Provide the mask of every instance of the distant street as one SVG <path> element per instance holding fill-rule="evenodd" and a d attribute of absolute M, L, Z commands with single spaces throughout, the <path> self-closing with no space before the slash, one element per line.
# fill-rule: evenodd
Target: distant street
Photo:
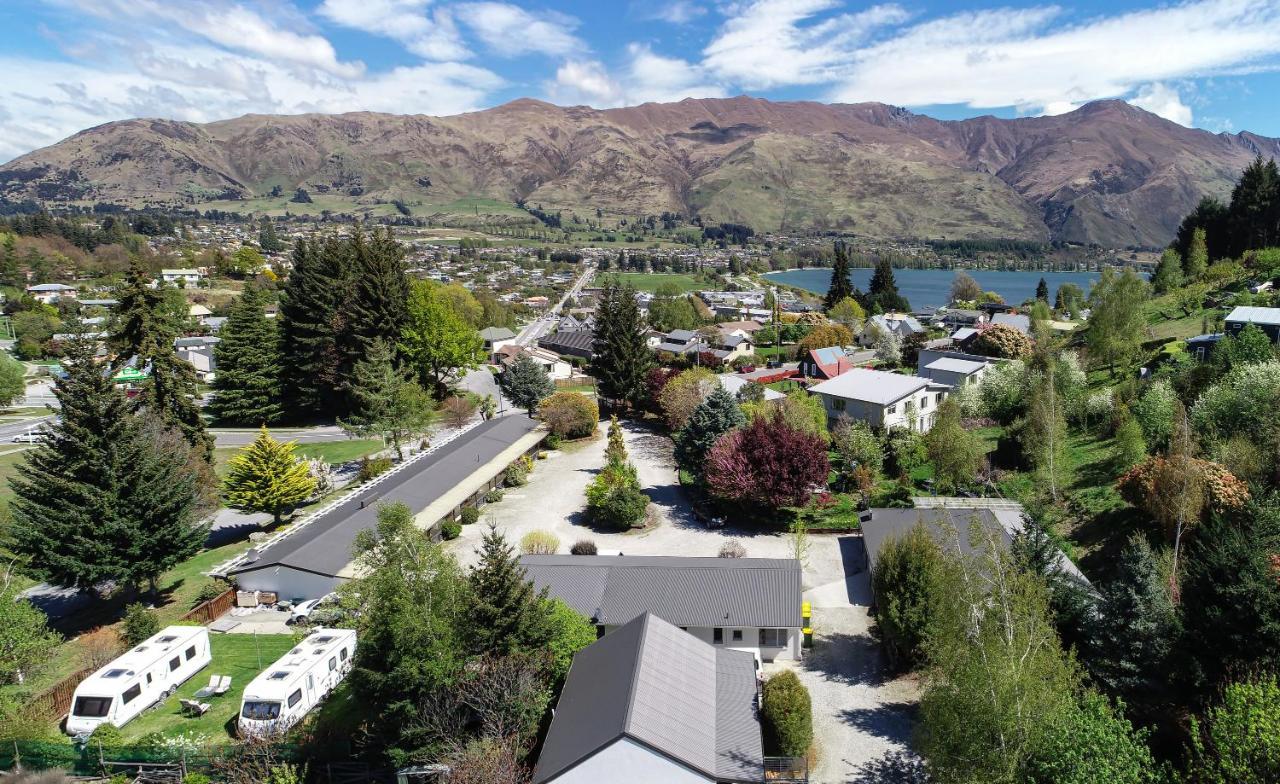
<path fill-rule="evenodd" d="M 528 324 L 519 333 L 514 340 L 517 345 L 526 346 L 535 343 L 537 339 L 554 330 L 560 313 L 566 304 L 571 298 L 576 297 L 591 279 L 594 273 L 594 268 L 587 266 L 572 286 L 559 301 L 544 314 Z"/>

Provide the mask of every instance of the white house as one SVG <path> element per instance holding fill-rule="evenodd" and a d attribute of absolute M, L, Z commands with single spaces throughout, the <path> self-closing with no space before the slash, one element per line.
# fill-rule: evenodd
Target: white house
<path fill-rule="evenodd" d="M 952 357 L 940 357 L 925 365 L 920 372 L 921 376 L 934 382 L 954 388 L 978 383 L 991 363 Z"/>
<path fill-rule="evenodd" d="M 72 286 L 55 283 L 46 283 L 27 286 L 26 293 L 39 302 L 46 304 L 53 304 L 62 299 L 75 299 L 78 291 Z"/>
<path fill-rule="evenodd" d="M 634 556 L 525 555 L 520 562 L 538 589 L 547 588 L 551 596 L 559 597 L 594 622 L 599 630 L 607 633 L 648 611 L 680 627 L 696 638 L 713 646 L 747 651 L 763 661 L 800 659 L 801 655 L 801 568 L 795 559 Z"/>
<path fill-rule="evenodd" d="M 181 269 L 162 269 L 160 279 L 163 283 L 172 285 L 195 286 L 206 276 L 204 269 L 194 268 L 183 268 Z"/>
<path fill-rule="evenodd" d="M 573 367 L 571 363 L 550 350 L 537 347 L 523 347 L 515 345 L 508 345 L 499 350 L 498 355 L 500 364 L 505 368 L 510 368 L 521 355 L 528 356 L 546 372 L 548 376 L 554 380 L 566 380 L 572 377 Z"/>
<path fill-rule="evenodd" d="M 927 332 L 926 328 L 914 317 L 900 313 L 886 313 L 872 316 L 866 323 L 866 327 L 858 337 L 860 344 L 864 346 L 873 346 L 880 332 L 892 332 L 904 341 L 913 335 Z"/>
<path fill-rule="evenodd" d="M 702 784 L 760 782 L 765 780 L 755 661 L 748 653 L 708 645 L 653 614 L 644 612 L 577 653 L 553 713 L 553 719 L 534 772 L 533 784 Z"/>
<path fill-rule="evenodd" d="M 932 427 L 938 406 L 945 397 L 947 387 L 925 378 L 854 367 L 834 378 L 812 387 L 810 391 L 820 397 L 829 418 L 833 421 L 845 416 L 877 428 L 886 429 L 898 427 L 924 432 Z"/>
<path fill-rule="evenodd" d="M 492 362 L 500 361 L 499 352 L 506 346 L 515 344 L 516 334 L 509 329 L 502 327 L 491 327 L 480 330 L 479 334 L 484 343 L 485 352 Z"/>

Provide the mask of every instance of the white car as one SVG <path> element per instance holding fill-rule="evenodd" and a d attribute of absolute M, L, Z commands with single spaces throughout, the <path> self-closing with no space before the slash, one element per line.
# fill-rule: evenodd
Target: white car
<path fill-rule="evenodd" d="M 314 609 L 337 600 L 337 593 L 330 593 L 319 598 L 301 602 L 293 606 L 290 610 L 290 616 L 287 623 L 291 625 L 306 622 Z"/>
<path fill-rule="evenodd" d="M 27 430 L 14 436 L 11 440 L 16 443 L 38 443 L 43 440 L 44 435 L 41 431 L 35 430 Z"/>

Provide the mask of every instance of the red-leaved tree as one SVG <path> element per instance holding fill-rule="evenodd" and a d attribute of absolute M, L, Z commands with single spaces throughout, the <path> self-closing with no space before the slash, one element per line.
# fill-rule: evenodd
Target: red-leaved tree
<path fill-rule="evenodd" d="M 713 494 L 723 499 L 743 504 L 759 504 L 771 509 L 806 503 L 813 487 L 825 485 L 830 469 L 826 447 L 821 438 L 793 428 L 776 412 L 773 416 L 758 417 L 746 426 L 726 434 L 715 443 L 708 456 L 703 477 Z"/>

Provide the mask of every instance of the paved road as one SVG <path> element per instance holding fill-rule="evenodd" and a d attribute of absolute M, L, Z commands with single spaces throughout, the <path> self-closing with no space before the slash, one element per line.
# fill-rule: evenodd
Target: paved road
<path fill-rule="evenodd" d="M 594 267 L 587 266 L 572 286 L 559 301 L 542 316 L 525 326 L 515 338 L 515 343 L 522 346 L 529 345 L 533 343 L 542 336 L 553 330 L 560 312 L 571 298 L 576 297 L 591 279 L 594 273 Z"/>

